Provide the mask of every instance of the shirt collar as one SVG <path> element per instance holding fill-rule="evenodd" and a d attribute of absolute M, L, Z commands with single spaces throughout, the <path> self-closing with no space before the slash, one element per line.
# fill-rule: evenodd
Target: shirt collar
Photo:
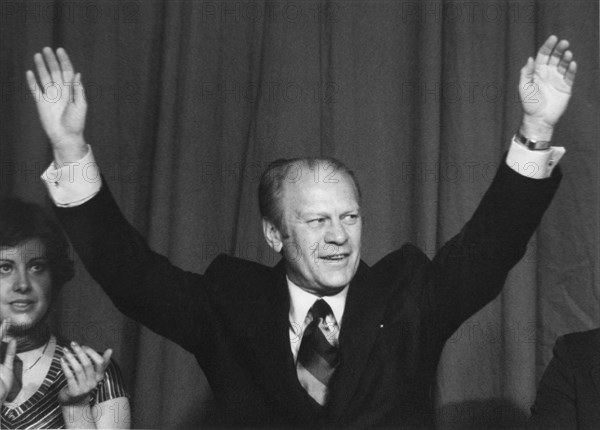
<path fill-rule="evenodd" d="M 339 328 L 341 329 L 341 323 L 345 307 L 345 304 L 348 291 L 348 286 L 335 295 L 320 297 L 310 293 L 304 290 L 295 284 L 286 276 L 290 300 L 289 321 L 295 332 L 297 328 L 302 328 L 308 312 L 316 300 L 320 298 L 326 301 L 331 308 Z"/>

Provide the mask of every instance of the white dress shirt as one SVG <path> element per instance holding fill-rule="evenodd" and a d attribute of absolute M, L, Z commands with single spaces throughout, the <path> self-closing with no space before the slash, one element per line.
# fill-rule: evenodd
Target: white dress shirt
<path fill-rule="evenodd" d="M 289 331 L 291 348 L 294 358 L 296 360 L 304 331 L 306 328 L 305 320 L 309 310 L 318 299 L 322 298 L 331 307 L 335 321 L 328 316 L 325 322 L 327 326 L 332 327 L 337 323 L 338 330 L 340 330 L 348 289 L 348 285 L 336 295 L 320 297 L 312 294 L 304 290 L 295 284 L 286 276 L 290 301 L 289 319 L 290 325 Z"/>

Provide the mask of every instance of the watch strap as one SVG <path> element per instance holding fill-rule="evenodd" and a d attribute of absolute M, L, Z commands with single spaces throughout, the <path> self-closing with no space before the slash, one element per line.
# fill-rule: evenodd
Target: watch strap
<path fill-rule="evenodd" d="M 516 141 L 521 144 L 525 146 L 530 150 L 536 150 L 540 151 L 549 149 L 551 145 L 551 141 L 538 141 L 530 139 L 522 135 L 518 129 L 515 137 Z"/>

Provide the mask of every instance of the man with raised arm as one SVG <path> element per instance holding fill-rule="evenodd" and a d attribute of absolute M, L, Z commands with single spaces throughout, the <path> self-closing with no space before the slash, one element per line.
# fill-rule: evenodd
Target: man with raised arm
<path fill-rule="evenodd" d="M 351 171 L 337 160 L 307 158 L 274 161 L 263 174 L 258 191 L 265 240 L 284 257 L 274 268 L 220 254 L 202 275 L 183 271 L 153 251 L 122 216 L 105 181 L 86 182 L 96 168 L 91 148 L 84 139 L 86 104 L 80 75 L 75 73 L 65 51 L 46 48 L 34 57 L 39 83 L 31 70 L 26 73 L 32 93 L 38 96 L 49 83 L 73 89 L 72 97 L 48 104 L 42 96 L 36 98 L 41 121 L 54 150 L 54 163 L 43 176 L 57 207 L 57 214 L 87 269 L 122 312 L 193 353 L 204 372 L 216 397 L 221 423 L 228 426 L 302 426 L 423 428 L 433 425 L 432 388 L 441 351 L 447 338 L 468 318 L 499 294 L 509 270 L 519 261 L 558 185 L 561 173 L 555 167 L 565 149 L 550 145 L 554 127 L 567 106 L 576 70 L 567 42 L 551 36 L 521 70 L 520 89 L 522 99 L 535 85 L 536 103 L 523 103 L 524 118 L 492 183 L 474 214 L 459 234 L 443 246 L 432 261 L 416 247 L 406 244 L 371 267 L 360 260 L 362 224 L 359 187 Z M 337 181 L 314 182 L 313 170 L 333 167 Z M 524 166 L 536 165 L 535 172 L 518 172 Z"/>

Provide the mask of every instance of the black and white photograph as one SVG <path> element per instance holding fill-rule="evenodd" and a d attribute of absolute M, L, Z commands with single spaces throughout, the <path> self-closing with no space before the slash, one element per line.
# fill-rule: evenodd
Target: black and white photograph
<path fill-rule="evenodd" d="M 0 429 L 204 429 L 595 430 L 600 428 L 600 139 L 599 0 L 0 0 Z"/>

